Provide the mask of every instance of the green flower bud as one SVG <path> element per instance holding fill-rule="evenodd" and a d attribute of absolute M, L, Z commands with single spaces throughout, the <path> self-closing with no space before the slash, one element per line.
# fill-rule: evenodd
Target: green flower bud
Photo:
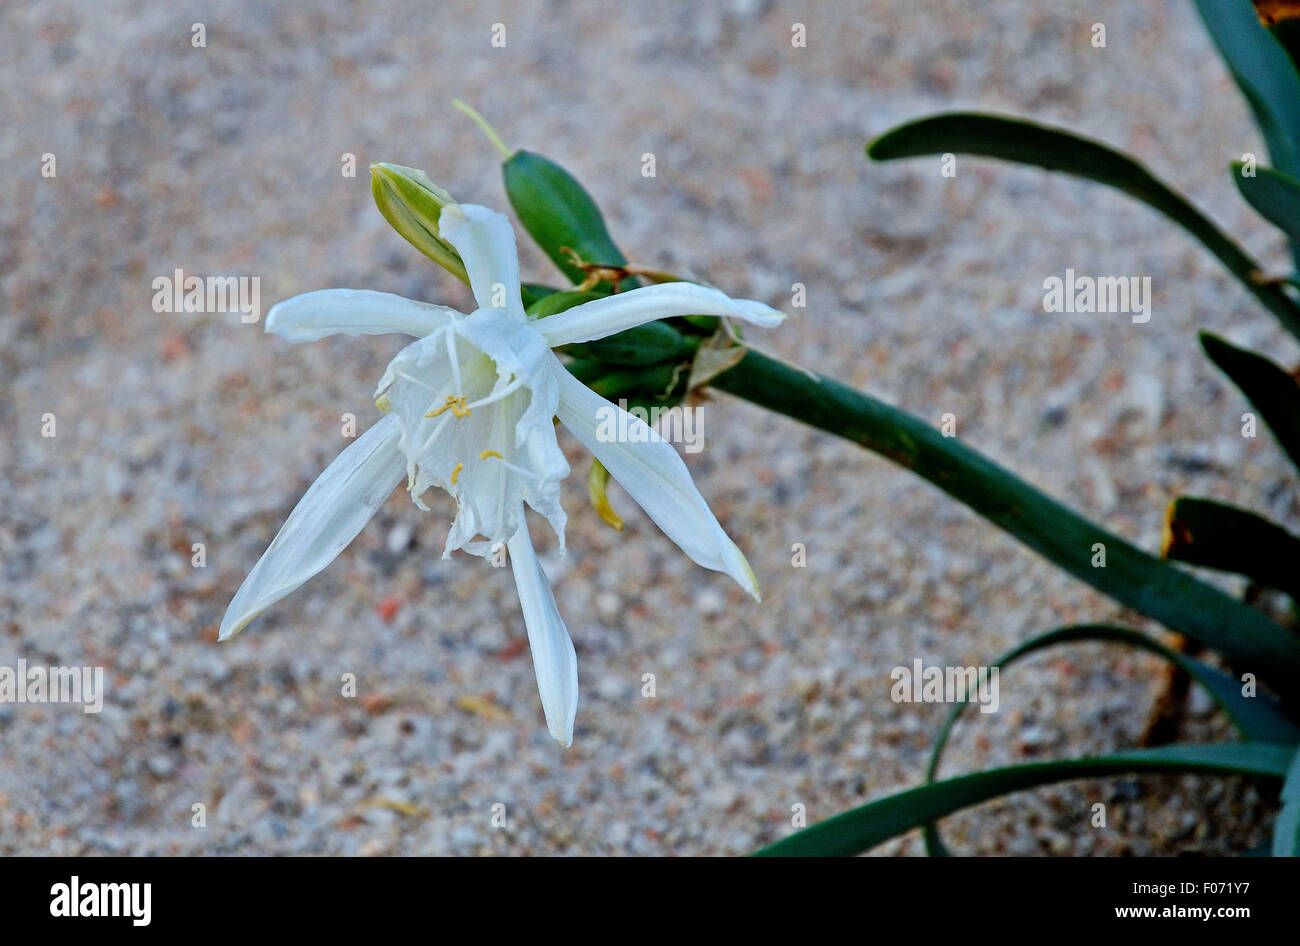
<path fill-rule="evenodd" d="M 420 251 L 468 284 L 466 269 L 456 250 L 439 235 L 438 223 L 443 207 L 456 203 L 448 193 L 435 185 L 422 170 L 389 163 L 375 163 L 370 166 L 373 196 L 379 210 L 394 229 Z"/>

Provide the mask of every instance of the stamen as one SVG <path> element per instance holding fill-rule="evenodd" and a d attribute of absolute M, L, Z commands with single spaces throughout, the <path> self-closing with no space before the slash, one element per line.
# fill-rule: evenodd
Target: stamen
<path fill-rule="evenodd" d="M 480 453 L 480 460 L 485 460 L 490 457 L 495 457 L 499 459 L 504 459 L 504 457 L 498 452 L 494 450 L 485 450 Z"/>
<path fill-rule="evenodd" d="M 435 418 L 450 410 L 455 417 L 462 418 L 470 416 L 472 412 L 471 408 L 466 405 L 466 397 L 462 395 L 448 395 L 444 405 L 423 415 L 427 418 Z"/>
<path fill-rule="evenodd" d="M 459 475 L 464 465 L 463 463 L 458 463 L 455 467 L 452 472 L 450 481 L 452 485 L 456 484 Z"/>

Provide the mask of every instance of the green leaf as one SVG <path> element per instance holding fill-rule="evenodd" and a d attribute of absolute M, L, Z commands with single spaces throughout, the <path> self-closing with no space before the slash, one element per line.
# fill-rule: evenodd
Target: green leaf
<path fill-rule="evenodd" d="M 1300 602 L 1300 539 L 1270 520 L 1249 511 L 1211 500 L 1191 497 L 1180 497 L 1171 503 L 1166 513 L 1163 554 L 1168 559 L 1243 575 L 1262 585 L 1283 591 Z"/>
<path fill-rule="evenodd" d="M 1261 22 L 1251 3 L 1246 0 L 1193 0 L 1223 58 L 1246 99 L 1268 147 L 1272 164 L 1292 175 L 1300 175 L 1300 75 L 1286 50 Z"/>
<path fill-rule="evenodd" d="M 622 267 L 627 261 L 611 239 L 602 216 L 594 201 L 578 181 L 559 165 L 537 154 L 520 150 L 503 163 L 503 175 L 508 199 L 524 227 L 543 250 L 574 284 L 581 283 L 586 277 L 585 271 L 574 265 L 566 250 L 572 249 L 586 262 Z M 625 281 L 624 288 L 634 288 L 637 284 L 633 278 Z M 606 282 L 595 288 L 609 291 Z"/>
<path fill-rule="evenodd" d="M 1288 46 L 1284 36 L 1293 42 L 1296 36 L 1288 30 L 1271 31 L 1263 25 L 1253 5 L 1242 0 L 1195 0 L 1197 7 L 1230 71 L 1244 95 L 1264 139 L 1273 165 L 1292 178 L 1300 177 L 1300 76 L 1294 59 L 1295 49 Z M 1300 240 L 1291 237 L 1291 252 L 1296 265 L 1300 267 Z M 1277 222 L 1270 214 L 1261 210 L 1268 219 Z"/>
<path fill-rule="evenodd" d="M 1296 68 L 1300 71 L 1300 17 L 1280 20 L 1270 27 L 1270 31 L 1287 52 Z"/>
<path fill-rule="evenodd" d="M 689 347 L 684 337 L 670 326 L 661 321 L 648 323 L 605 338 L 569 346 L 565 349 L 567 353 L 584 358 L 596 358 L 612 364 L 645 365 L 667 361 L 685 356 Z"/>
<path fill-rule="evenodd" d="M 966 153 L 1041 167 L 1050 171 L 1060 171 L 1117 188 L 1163 213 L 1200 241 L 1292 333 L 1300 337 L 1300 307 L 1278 284 L 1262 280 L 1260 266 L 1191 204 L 1130 157 L 1097 142 L 1064 131 L 1013 118 L 979 113 L 948 113 L 916 121 L 891 130 L 868 145 L 866 153 L 876 161 L 951 153 Z"/>
<path fill-rule="evenodd" d="M 526 311 L 529 316 L 540 319 L 562 312 L 589 301 L 605 297 L 600 293 L 571 290 L 563 290 L 550 293 L 527 306 Z"/>
<path fill-rule="evenodd" d="M 678 402 L 683 391 L 686 373 L 680 364 L 668 363 L 632 367 L 613 365 L 601 360 L 584 358 L 570 361 L 566 366 L 570 373 L 597 393 L 609 400 L 627 399 L 629 407 L 666 407 Z"/>
<path fill-rule="evenodd" d="M 1240 192 L 1255 210 L 1284 232 L 1292 240 L 1300 240 L 1300 180 L 1282 172 L 1266 167 L 1256 167 L 1254 177 L 1243 176 L 1241 172 L 1245 165 L 1236 161 L 1233 165 L 1234 179 Z"/>
<path fill-rule="evenodd" d="M 1225 712 L 1240 735 L 1247 741 L 1283 744 L 1300 742 L 1300 728 L 1284 714 L 1278 703 L 1266 694 L 1243 696 L 1241 682 L 1234 677 L 1175 650 L 1136 630 L 1108 625 L 1073 625 L 1050 631 L 1027 640 L 999 657 L 991 665 L 1004 670 L 1007 666 L 1041 650 L 1064 644 L 1088 642 L 1105 642 L 1134 647 L 1162 657 L 1188 673 Z M 954 726 L 967 704 L 963 701 L 954 705 L 939 732 L 927 770 L 927 780 L 932 782 L 936 778 L 942 754 Z"/>
<path fill-rule="evenodd" d="M 589 386 L 598 378 L 609 372 L 610 368 L 605 362 L 595 359 L 575 359 L 569 361 L 565 366 L 569 372 L 580 381 Z"/>
<path fill-rule="evenodd" d="M 659 364 L 657 365 L 622 368 L 607 372 L 587 383 L 592 390 L 609 400 L 625 398 L 629 401 L 629 407 L 638 406 L 664 405 L 684 384 L 687 376 L 678 364 Z"/>
<path fill-rule="evenodd" d="M 521 286 L 521 296 L 523 304 L 526 310 L 537 302 L 544 298 L 557 292 L 554 288 L 540 284 L 524 282 Z"/>
<path fill-rule="evenodd" d="M 1295 747 L 1261 743 L 1180 745 L 1120 752 L 1098 757 L 1025 764 L 966 775 L 900 792 L 828 819 L 758 851 L 757 856 L 847 856 L 861 853 L 891 838 L 965 808 L 1017 791 L 1070 780 L 1136 774 L 1204 772 L 1283 779 L 1291 762 Z"/>
<path fill-rule="evenodd" d="M 1300 385 L 1292 375 L 1265 357 L 1234 346 L 1217 336 L 1204 332 L 1199 335 L 1203 349 L 1210 358 L 1233 382 L 1259 412 L 1293 463 L 1300 467 Z"/>
<path fill-rule="evenodd" d="M 508 198 L 525 229 L 574 284 L 584 282 L 587 273 L 573 264 L 568 250 L 576 252 L 585 262 L 614 266 L 626 265 L 626 258 L 613 242 L 597 205 L 580 183 L 562 167 L 537 154 L 519 150 L 502 164 Z M 578 358 L 633 365 L 651 364 L 683 356 L 686 346 L 682 336 L 671 327 L 660 322 L 624 331 L 611 337 L 569 347 L 566 351 Z M 573 293 L 542 303 L 534 312 L 539 315 L 553 314 L 578 303 L 609 294 L 612 288 L 608 282 L 600 282 L 588 293 Z M 622 376 L 603 385 L 609 390 L 628 394 L 630 379 Z M 636 288 L 639 282 L 631 276 L 619 285 L 624 291 Z"/>
<path fill-rule="evenodd" d="M 1275 824 L 1272 852 L 1275 857 L 1293 857 L 1300 856 L 1300 748 L 1291 760 L 1281 793 L 1282 807 Z"/>
<path fill-rule="evenodd" d="M 1248 698 L 1242 694 L 1240 680 L 1166 646 L 1146 635 L 1131 629 L 1106 625 L 1076 625 L 1057 629 L 1034 637 L 1000 656 L 989 666 L 998 667 L 1000 673 L 1013 663 L 1033 653 L 1057 645 L 1084 642 L 1106 642 L 1135 647 L 1160 656 L 1184 670 L 1191 678 L 1204 687 L 1215 703 L 1223 709 L 1243 739 L 1274 744 L 1293 744 L 1300 740 L 1300 730 L 1282 711 L 1280 706 L 1265 693 Z M 939 731 L 926 772 L 927 784 L 936 780 L 942 755 L 952 731 L 968 702 L 964 700 L 953 705 Z M 942 856 L 948 854 L 933 823 L 926 826 L 925 835 L 927 849 L 931 855 Z"/>
<path fill-rule="evenodd" d="M 1259 612 L 1110 533 L 1029 485 L 985 456 L 908 413 L 837 382 L 750 350 L 736 366 L 713 379 L 712 386 L 866 447 L 933 483 L 1061 568 L 1119 602 L 1249 665 L 1261 677 L 1277 678 L 1276 686 L 1295 689 L 1300 676 L 1300 640 Z M 1105 547 L 1105 567 L 1093 567 L 1097 543 Z"/>

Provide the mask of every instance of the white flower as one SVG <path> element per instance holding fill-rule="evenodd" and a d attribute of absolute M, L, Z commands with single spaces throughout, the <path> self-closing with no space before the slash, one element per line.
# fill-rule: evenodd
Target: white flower
<path fill-rule="evenodd" d="M 575 650 L 532 545 L 524 515 L 525 503 L 547 519 L 563 544 L 565 520 L 559 486 L 570 471 L 557 442 L 553 419 L 557 416 L 682 550 L 700 565 L 729 574 L 757 599 L 756 580 L 743 554 L 726 535 L 692 481 L 676 450 L 651 430 L 639 431 L 626 442 L 604 442 L 595 434 L 601 416 L 618 409 L 571 376 L 550 348 L 595 339 L 661 318 L 689 314 L 731 317 L 763 325 L 779 324 L 782 314 L 758 302 L 732 299 L 714 289 L 678 282 L 645 287 L 592 301 L 532 322 L 522 308 L 515 239 L 508 218 L 480 206 L 447 204 L 438 221 L 441 238 L 453 246 L 464 263 L 478 308 L 471 314 L 374 291 L 328 290 L 306 293 L 275 305 L 267 316 L 266 329 L 298 343 L 335 334 L 403 333 L 418 337 L 393 358 L 378 386 L 376 404 L 389 413 L 342 452 L 312 485 L 231 601 L 220 628 L 220 640 L 230 639 L 265 609 L 326 567 L 359 533 L 405 472 L 413 501 L 424 510 L 423 495 L 433 485 L 454 497 L 458 509 L 445 543 L 444 558 L 458 548 L 486 557 L 501 543 L 508 550 L 525 620 L 545 716 L 551 735 L 564 746 L 571 744 L 578 692 Z M 645 426 L 628 414 L 626 430 Z"/>

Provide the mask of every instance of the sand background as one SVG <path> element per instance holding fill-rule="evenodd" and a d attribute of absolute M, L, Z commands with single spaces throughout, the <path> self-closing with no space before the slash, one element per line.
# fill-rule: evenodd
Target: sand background
<path fill-rule="evenodd" d="M 224 606 L 305 488 L 342 447 L 341 414 L 374 422 L 370 391 L 400 338 L 335 339 L 294 347 L 229 314 L 154 313 L 152 279 L 169 273 L 259 275 L 262 308 L 297 292 L 340 285 L 466 306 L 469 293 L 395 235 L 372 206 L 364 166 L 379 159 L 422 167 L 460 199 L 506 208 L 496 152 L 449 101 L 470 100 L 510 143 L 560 160 L 593 192 L 627 255 L 787 309 L 794 317 L 759 343 L 928 418 L 955 413 L 963 439 L 1113 530 L 1156 549 L 1163 504 L 1177 491 L 1216 496 L 1297 523 L 1292 474 L 1272 441 L 1238 436 L 1243 401 L 1198 352 L 1193 333 L 1204 326 L 1293 362 L 1296 348 L 1205 252 L 1155 214 L 1097 186 L 971 159 L 947 182 L 933 160 L 873 166 L 862 145 L 891 124 L 943 108 L 987 107 L 1069 126 L 1135 153 L 1275 267 L 1285 265 L 1282 242 L 1235 196 L 1227 163 L 1263 146 L 1189 2 L 791 2 L 510 4 L 501 14 L 474 3 L 48 2 L 0 10 L 0 563 L 0 662 L 105 666 L 110 689 L 98 716 L 67 706 L 0 705 L 0 853 L 737 854 L 787 834 L 794 804 L 815 820 L 919 781 L 943 706 L 891 703 L 889 670 L 909 663 L 980 664 L 1025 636 L 1069 622 L 1130 619 L 923 482 L 858 449 L 720 394 L 705 410 L 706 450 L 687 459 L 697 483 L 764 583 L 762 607 L 683 557 L 616 487 L 610 495 L 629 525 L 621 536 L 597 521 L 584 500 L 585 455 L 570 439 L 569 556 L 538 540 L 578 650 L 582 696 L 574 748 L 561 752 L 546 735 L 511 578 L 467 556 L 440 561 L 449 503 L 422 515 L 399 490 L 339 561 L 230 644 L 214 643 Z M 1100 854 L 1240 851 L 1264 840 L 1272 809 L 1257 789 L 1226 779 L 1168 778 L 1092 782 L 1019 795 L 950 820 L 950 836 L 961 851 Z M 1160 664 L 1119 650 L 1086 647 L 1049 653 L 1003 675 L 1000 713 L 961 728 L 945 772 L 1129 746 L 1138 738 L 1160 681 Z M 1065 270 L 1153 277 L 1153 319 L 1042 313 L 1042 280 Z M 1224 725 L 1194 700 L 1187 737 L 1221 734 Z M 555 280 L 549 261 L 525 243 L 525 279 Z M 915 836 L 880 847 L 878 853 L 919 853 Z M 1109 804 L 1108 829 L 1087 822 L 1095 801 Z M 789 309 L 792 283 L 807 285 L 808 308 Z M 807 25 L 808 48 L 791 48 L 794 22 Z M 1092 23 L 1106 23 L 1107 48 L 1090 45 Z M 790 567 L 794 542 L 808 547 L 807 568 Z M 505 22 L 507 47 L 490 45 L 493 22 Z M 57 177 L 41 178 L 42 154 L 56 155 Z M 657 177 L 640 176 L 643 153 L 655 153 Z M 193 23 L 205 24 L 207 48 L 191 47 Z M 340 174 L 342 154 L 356 155 L 358 177 Z M 43 414 L 57 416 L 57 437 L 40 436 Z M 194 542 L 206 545 L 206 568 L 189 564 Z M 358 698 L 340 696 L 347 673 L 358 677 Z M 640 696 L 645 673 L 655 674 L 657 698 Z"/>

